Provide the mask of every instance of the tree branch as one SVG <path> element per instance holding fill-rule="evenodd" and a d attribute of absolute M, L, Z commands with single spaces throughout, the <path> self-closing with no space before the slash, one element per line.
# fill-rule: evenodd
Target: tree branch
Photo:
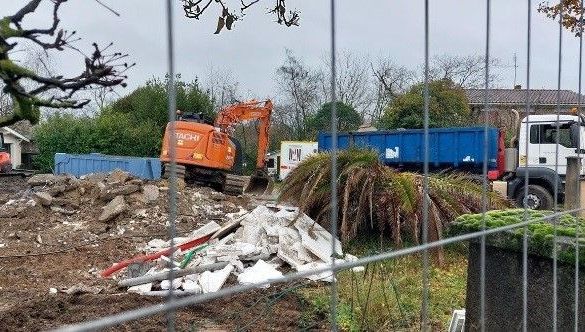
<path fill-rule="evenodd" d="M 94 42 L 92 56 L 86 56 L 71 44 L 79 38 L 74 38 L 75 33 L 60 29 L 59 8 L 66 0 L 50 0 L 53 4 L 51 24 L 49 28 L 39 29 L 24 29 L 21 22 L 26 16 L 35 12 L 42 0 L 31 0 L 13 16 L 6 16 L 0 20 L 0 78 L 4 84 L 3 93 L 10 94 L 13 101 L 13 112 L 0 117 L 0 127 L 25 119 L 30 120 L 33 124 L 37 122 L 40 116 L 40 107 L 57 108 L 81 108 L 90 101 L 86 99 L 75 99 L 75 95 L 77 91 L 98 87 L 125 86 L 125 71 L 135 65 L 121 62 L 128 55 L 120 53 L 104 54 L 111 44 L 102 49 Z M 45 52 L 50 49 L 63 51 L 67 48 L 78 51 L 84 58 L 84 69 L 79 75 L 71 77 L 64 77 L 60 75 L 51 75 L 43 76 L 29 69 L 25 66 L 17 64 L 10 56 L 10 51 L 25 41 L 31 42 L 39 47 Z M 47 42 L 46 37 L 51 37 Z"/>

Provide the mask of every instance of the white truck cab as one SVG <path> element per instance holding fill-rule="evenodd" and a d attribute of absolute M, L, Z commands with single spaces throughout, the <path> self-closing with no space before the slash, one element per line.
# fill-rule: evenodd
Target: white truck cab
<path fill-rule="evenodd" d="M 557 140 L 557 115 L 532 115 L 523 119 L 520 127 L 519 136 L 519 162 L 518 166 L 529 167 L 545 167 L 558 172 L 559 175 L 565 175 L 567 164 L 566 158 L 570 156 L 577 156 L 580 148 L 580 154 L 585 156 L 585 140 L 581 140 L 579 145 L 579 137 L 585 137 L 585 121 L 579 121 L 579 117 L 575 115 L 559 115 L 558 120 L 558 149 L 556 144 Z M 526 137 L 526 127 L 528 126 L 529 137 Z M 526 152 L 526 141 L 528 138 L 528 149 Z"/>
<path fill-rule="evenodd" d="M 567 169 L 567 157 L 580 155 L 585 157 L 585 139 L 579 139 L 585 136 L 585 119 L 575 115 L 566 115 L 546 114 L 548 115 L 530 115 L 522 120 L 517 133 L 518 141 L 518 148 L 507 148 L 505 154 L 507 175 L 503 179 L 506 183 L 507 195 L 515 200 L 519 206 L 526 206 L 532 209 L 552 209 L 554 202 L 554 187 L 558 188 L 558 200 L 562 202 L 564 198 L 564 181 Z M 528 196 L 524 191 L 525 174 L 528 173 Z M 585 175 L 585 168 L 581 167 L 581 175 Z M 556 145 L 558 133 L 558 146 Z M 528 149 L 525 148 L 528 142 Z"/>

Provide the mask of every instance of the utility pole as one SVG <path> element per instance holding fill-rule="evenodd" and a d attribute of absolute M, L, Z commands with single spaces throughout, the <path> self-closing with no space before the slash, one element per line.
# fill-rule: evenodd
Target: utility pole
<path fill-rule="evenodd" d="M 513 56 L 514 68 L 514 87 L 516 87 L 517 77 L 517 55 L 515 52 Z"/>

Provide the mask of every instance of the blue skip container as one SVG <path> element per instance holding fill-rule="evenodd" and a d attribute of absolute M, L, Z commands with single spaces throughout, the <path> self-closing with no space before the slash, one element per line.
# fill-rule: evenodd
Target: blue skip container
<path fill-rule="evenodd" d="M 106 173 L 118 169 L 124 170 L 137 177 L 147 180 L 157 180 L 161 178 L 161 163 L 159 158 L 153 158 L 135 157 L 106 155 L 98 153 L 84 154 L 80 155 L 61 153 L 55 153 L 54 174 L 71 174 L 77 177 L 88 174 L 95 173 Z"/>
<path fill-rule="evenodd" d="M 424 131 L 420 129 L 413 129 L 409 130 L 402 130 L 338 133 L 337 145 L 340 150 L 346 149 L 351 147 L 372 149 L 378 151 L 380 160 L 387 165 L 395 167 L 421 168 L 424 162 Z M 435 128 L 429 129 L 429 165 L 434 168 L 444 169 L 448 168 L 457 169 L 481 169 L 484 161 L 484 128 L 478 127 L 463 127 L 459 128 Z M 489 128 L 487 144 L 488 170 L 496 169 L 497 165 L 499 130 L 495 128 Z M 333 140 L 331 133 L 320 133 L 318 139 L 318 151 L 327 151 L 331 149 Z"/>

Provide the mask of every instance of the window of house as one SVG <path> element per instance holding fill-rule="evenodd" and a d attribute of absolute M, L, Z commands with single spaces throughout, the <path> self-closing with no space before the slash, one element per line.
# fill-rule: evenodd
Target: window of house
<path fill-rule="evenodd" d="M 544 124 L 540 125 L 531 125 L 530 130 L 530 143 L 535 144 L 556 144 L 557 129 L 555 124 Z M 574 148 L 573 144 L 571 140 L 571 131 L 570 124 L 562 124 L 559 128 L 559 144 L 565 147 L 570 148 Z"/>

